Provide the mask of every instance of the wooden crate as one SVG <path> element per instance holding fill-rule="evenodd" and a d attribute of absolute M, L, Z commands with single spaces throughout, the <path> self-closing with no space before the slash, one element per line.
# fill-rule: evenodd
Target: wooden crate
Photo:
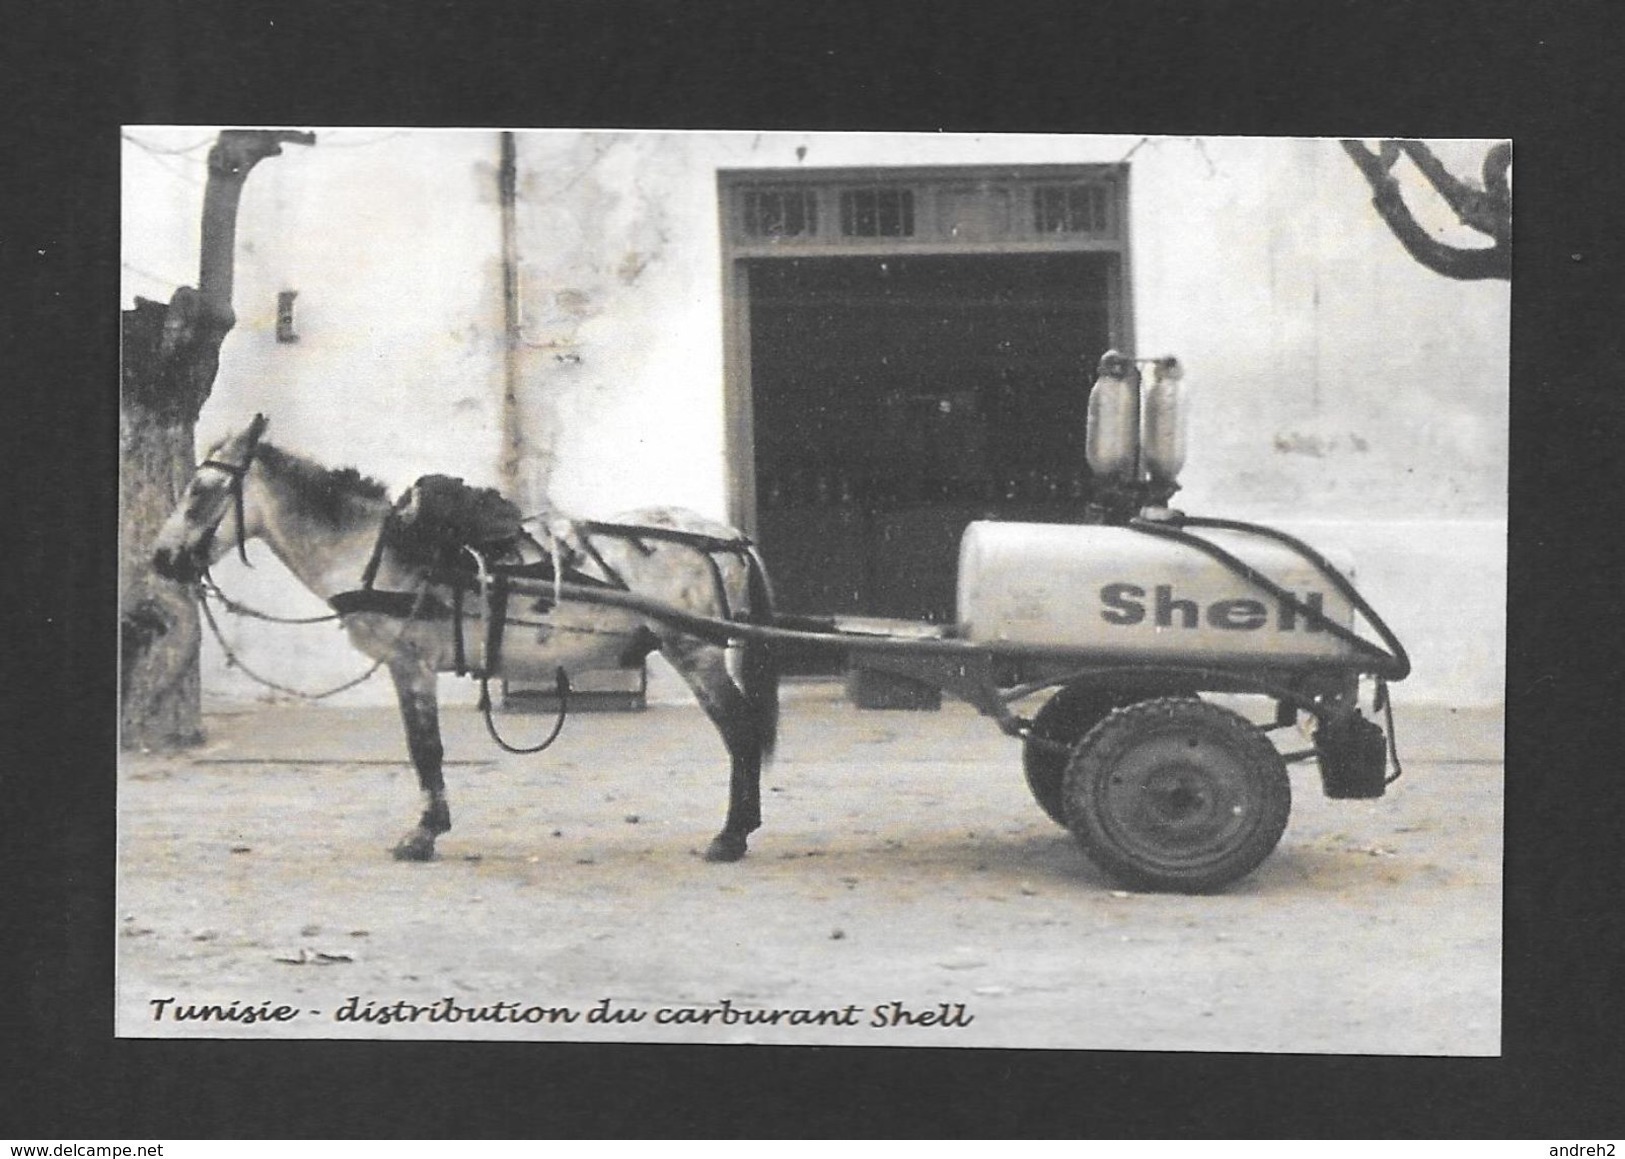
<path fill-rule="evenodd" d="M 577 673 L 571 677 L 568 705 L 571 712 L 614 711 L 641 711 L 646 707 L 647 670 L 641 665 L 633 669 L 615 669 Z M 511 681 L 503 679 L 501 690 L 501 708 L 504 712 L 556 714 L 559 706 L 554 682 Z"/>

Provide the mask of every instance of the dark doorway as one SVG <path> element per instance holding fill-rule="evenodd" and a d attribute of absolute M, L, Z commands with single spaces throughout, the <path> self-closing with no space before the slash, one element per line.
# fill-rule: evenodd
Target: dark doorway
<path fill-rule="evenodd" d="M 786 610 L 948 622 L 952 618 L 957 543 L 971 518 L 1073 519 L 1079 515 L 1090 486 L 1083 448 L 1086 399 L 1094 365 L 1109 343 L 1113 255 L 1088 253 L 754 259 L 748 263 L 750 358 L 756 458 L 757 533 Z"/>

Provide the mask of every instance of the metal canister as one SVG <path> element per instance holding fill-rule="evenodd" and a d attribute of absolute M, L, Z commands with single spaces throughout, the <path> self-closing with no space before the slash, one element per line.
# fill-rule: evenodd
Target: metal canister
<path fill-rule="evenodd" d="M 1187 410 L 1183 368 L 1175 357 L 1157 359 L 1152 365 L 1149 382 L 1144 385 L 1142 457 L 1144 467 L 1153 481 L 1169 484 L 1175 483 L 1186 459 Z"/>
<path fill-rule="evenodd" d="M 1134 480 L 1139 468 L 1139 402 L 1140 384 L 1138 371 L 1131 359 L 1116 350 L 1103 354 L 1089 395 L 1085 452 L 1088 463 L 1097 478 L 1128 482 Z"/>

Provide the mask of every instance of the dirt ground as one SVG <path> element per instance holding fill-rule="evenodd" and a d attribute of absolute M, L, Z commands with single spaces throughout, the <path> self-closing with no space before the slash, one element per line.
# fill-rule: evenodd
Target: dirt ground
<path fill-rule="evenodd" d="M 490 743 L 472 709 L 447 709 L 444 725 L 454 826 L 431 864 L 397 864 L 386 851 L 415 818 L 419 800 L 393 710 L 265 705 L 211 713 L 206 746 L 176 756 L 128 755 L 120 766 L 118 1031 L 122 1036 L 524 1039 L 1468 1055 L 1500 1052 L 1502 729 L 1499 711 L 1408 708 L 1396 688 L 1405 777 L 1378 801 L 1327 801 L 1312 764 L 1293 766 L 1294 814 L 1279 848 L 1252 876 L 1216 897 L 1134 894 L 1115 888 L 1027 796 L 1016 745 L 963 705 L 932 713 L 858 712 L 826 685 L 788 691 L 778 760 L 764 780 L 765 825 L 739 864 L 707 864 L 699 855 L 724 815 L 727 771 L 720 743 L 694 707 L 573 716 L 560 743 L 540 757 L 507 756 Z M 248 1023 L 176 1018 L 209 1004 L 285 1017 Z M 506 714 L 498 720 L 520 740 L 543 734 L 550 719 Z"/>

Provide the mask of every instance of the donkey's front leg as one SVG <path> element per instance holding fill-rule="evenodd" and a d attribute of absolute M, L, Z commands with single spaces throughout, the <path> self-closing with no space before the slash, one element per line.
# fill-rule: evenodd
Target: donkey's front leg
<path fill-rule="evenodd" d="M 409 751 L 424 797 L 424 810 L 415 828 L 407 833 L 392 850 L 397 860 L 427 861 L 433 859 L 436 836 L 450 830 L 451 824 L 442 772 L 443 750 L 439 727 L 436 673 L 425 665 L 409 662 L 389 665 L 395 686 Z"/>

